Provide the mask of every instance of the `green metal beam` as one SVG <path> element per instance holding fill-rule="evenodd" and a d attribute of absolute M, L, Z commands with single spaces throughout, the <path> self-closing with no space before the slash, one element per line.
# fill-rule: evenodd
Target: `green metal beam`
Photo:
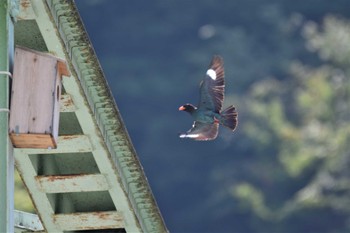
<path fill-rule="evenodd" d="M 13 41 L 13 25 L 10 18 L 9 11 L 11 3 L 10 0 L 1 0 L 0 7 L 0 73 L 0 137 L 0 193 L 0 232 L 13 232 L 14 220 L 13 215 L 14 205 L 14 201 L 13 197 L 14 193 L 14 163 L 13 154 L 10 153 L 12 149 L 10 144 L 8 135 L 9 99 L 9 83 L 10 75 L 5 72 L 9 72 L 10 64 L 10 49 L 11 41 Z"/>
<path fill-rule="evenodd" d="M 38 1 L 29 1 L 27 7 L 22 7 L 19 16 L 20 22 L 16 24 L 16 44 L 28 46 L 37 50 L 43 49 L 60 57 L 65 57 L 70 66 L 72 77 L 63 79 L 64 94 L 61 107 L 60 126 L 58 142 L 58 148 L 54 150 L 40 149 L 15 149 L 16 165 L 36 207 L 38 215 L 47 231 L 58 232 L 92 229 L 112 228 L 123 229 L 127 232 L 139 232 L 160 233 L 167 232 L 166 228 L 142 168 L 122 120 L 98 61 L 75 6 L 74 1 L 66 0 L 40 0 Z M 35 42 L 28 43 L 28 37 L 34 38 Z M 37 40 L 37 35 L 41 36 L 42 40 Z"/>
<path fill-rule="evenodd" d="M 21 211 L 15 210 L 14 215 L 14 221 L 15 227 L 22 229 L 24 230 L 22 231 L 28 232 L 28 230 L 33 231 L 43 231 L 44 229 L 39 218 L 36 214 L 28 213 Z"/>
<path fill-rule="evenodd" d="M 63 40 L 66 50 L 81 84 L 102 136 L 111 155 L 111 158 L 119 173 L 126 192 L 143 231 L 153 233 L 164 232 L 168 231 L 166 227 L 139 160 L 120 115 L 112 94 L 109 88 L 100 65 L 84 27 L 77 9 L 73 1 L 63 0 L 45 0 L 47 4 L 58 29 L 58 32 Z"/>
<path fill-rule="evenodd" d="M 126 192 L 133 207 L 142 228 L 146 232 L 166 232 L 167 230 L 153 196 L 142 168 L 114 101 L 112 94 L 109 89 L 100 66 L 84 28 L 73 1 L 46 0 L 54 20 L 57 25 L 58 31 L 62 38 L 68 54 L 85 93 L 89 104 L 110 154 L 113 161 L 119 173 Z M 75 114 L 79 115 L 79 111 Z"/>

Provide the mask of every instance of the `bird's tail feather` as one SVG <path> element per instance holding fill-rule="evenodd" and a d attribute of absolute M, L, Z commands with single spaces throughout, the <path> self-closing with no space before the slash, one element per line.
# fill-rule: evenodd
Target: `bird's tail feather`
<path fill-rule="evenodd" d="M 220 123 L 226 127 L 227 127 L 233 131 L 236 127 L 238 123 L 238 114 L 234 106 L 229 106 L 229 107 L 225 109 L 225 110 L 221 112 L 221 118 L 222 116 Z"/>

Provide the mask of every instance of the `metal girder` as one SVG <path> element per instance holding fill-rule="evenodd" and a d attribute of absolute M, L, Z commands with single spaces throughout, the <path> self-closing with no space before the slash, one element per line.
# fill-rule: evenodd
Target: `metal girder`
<path fill-rule="evenodd" d="M 33 201 L 38 214 L 46 230 L 52 232 L 74 231 L 78 230 L 117 229 L 127 232 L 168 232 L 155 201 L 140 163 L 119 113 L 100 66 L 80 19 L 79 15 L 73 1 L 57 0 L 23 0 L 18 19 L 23 20 L 19 22 L 18 41 L 20 45 L 30 46 L 30 48 L 48 52 L 65 59 L 70 66 L 72 76 L 63 80 L 64 93 L 61 98 L 61 111 L 59 136 L 57 143 L 57 149 L 15 149 L 16 166 Z M 31 40 L 21 34 L 21 30 L 28 30 L 29 35 L 35 35 L 39 39 Z"/>
<path fill-rule="evenodd" d="M 10 143 L 8 135 L 9 103 L 10 72 L 13 55 L 13 24 L 11 19 L 11 15 L 14 16 L 17 5 L 16 6 L 16 1 L 4 0 L 0 0 L 0 76 L 0 188 L 0 232 L 9 232 L 13 231 L 14 217 L 13 219 L 14 199 L 13 195 L 14 191 L 14 162 L 11 143 Z"/>
<path fill-rule="evenodd" d="M 79 192 L 83 192 L 104 191 L 110 189 L 106 176 L 102 174 L 81 174 L 77 175 L 62 175 L 40 176 L 36 176 L 35 178 L 41 192 L 50 193 L 58 193 Z"/>
<path fill-rule="evenodd" d="M 59 0 L 23 0 L 20 5 L 19 20 L 17 31 L 17 41 L 20 45 L 41 51 L 45 51 L 65 59 L 70 66 L 72 77 L 63 79 L 64 91 L 61 98 L 61 111 L 59 136 L 57 142 L 57 149 L 15 149 L 16 165 L 37 210 L 38 215 L 47 231 L 52 232 L 74 231 L 79 230 L 116 229 L 128 232 L 167 232 L 166 228 L 140 163 L 119 113 L 100 66 L 84 28 L 77 10 L 73 1 Z M 31 39 L 29 35 L 35 35 L 35 40 Z"/>
<path fill-rule="evenodd" d="M 143 230 L 147 232 L 166 232 L 167 230 L 148 183 L 143 170 L 127 132 L 105 78 L 102 70 L 94 52 L 79 16 L 73 1 L 47 0 L 48 5 L 55 22 L 58 26 L 59 33 L 63 39 L 64 45 L 69 56 L 76 73 L 98 126 L 110 154 L 112 160 L 117 169 L 132 206 Z M 69 13 L 65 10 L 69 8 Z M 141 203 L 147 203 L 146 205 Z"/>
<path fill-rule="evenodd" d="M 59 225 L 61 229 L 65 231 L 84 230 L 102 229 L 121 228 L 125 228 L 124 220 L 120 213 L 116 211 L 108 211 L 104 212 L 83 213 L 65 214 L 58 214 L 53 217 L 57 225 Z"/>
<path fill-rule="evenodd" d="M 22 211 L 15 210 L 14 213 L 14 221 L 15 227 L 22 229 L 38 232 L 39 231 L 43 231 L 44 229 L 39 218 L 36 214 L 27 213 Z"/>

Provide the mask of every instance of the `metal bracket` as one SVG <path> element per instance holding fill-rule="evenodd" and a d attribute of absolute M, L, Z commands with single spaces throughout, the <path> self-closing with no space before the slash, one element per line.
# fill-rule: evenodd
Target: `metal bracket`
<path fill-rule="evenodd" d="M 12 78 L 12 74 L 8 71 L 0 71 L 0 75 L 6 75 L 11 78 Z"/>
<path fill-rule="evenodd" d="M 0 108 L 0 112 L 10 112 L 10 110 L 6 108 Z"/>
<path fill-rule="evenodd" d="M 12 78 L 12 74 L 8 71 L 0 71 L 0 75 L 6 75 L 11 78 Z M 8 112 L 9 114 L 10 110 L 6 108 L 5 108 L 0 108 L 0 112 Z"/>

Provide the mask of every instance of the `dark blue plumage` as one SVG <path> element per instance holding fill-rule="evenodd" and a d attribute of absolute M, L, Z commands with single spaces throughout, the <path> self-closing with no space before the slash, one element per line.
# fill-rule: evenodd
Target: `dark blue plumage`
<path fill-rule="evenodd" d="M 234 106 L 230 106 L 221 112 L 224 96 L 224 89 L 225 85 L 224 78 L 224 73 L 223 60 L 219 55 L 215 55 L 212 60 L 207 71 L 206 76 L 200 84 L 200 101 L 198 107 L 196 107 L 191 104 L 182 105 L 179 110 L 189 112 L 194 119 L 194 123 L 191 129 L 187 133 L 180 134 L 180 138 L 191 138 L 195 140 L 212 140 L 217 137 L 219 124 L 221 124 L 227 127 L 233 131 L 236 127 L 238 122 L 238 115 Z"/>

